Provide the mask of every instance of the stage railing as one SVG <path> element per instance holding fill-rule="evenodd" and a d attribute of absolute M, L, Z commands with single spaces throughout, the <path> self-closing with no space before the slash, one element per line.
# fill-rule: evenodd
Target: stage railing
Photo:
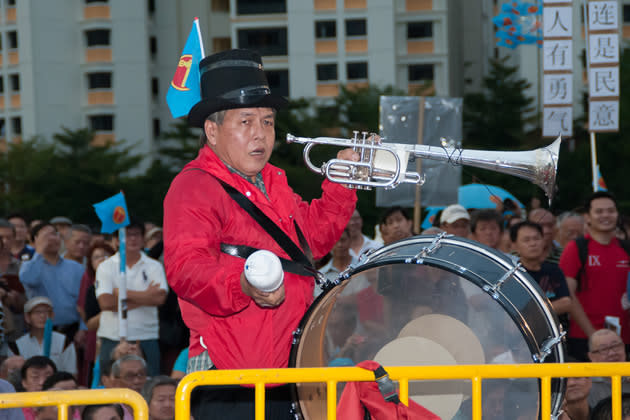
<path fill-rule="evenodd" d="M 28 392 L 18 393 L 8 393 L 0 394 L 0 408 L 36 407 L 51 406 L 57 406 L 58 410 L 58 419 L 64 420 L 68 418 L 68 410 L 70 406 L 77 405 L 85 405 L 104 404 L 121 403 L 129 405 L 133 410 L 133 416 L 135 420 L 147 420 L 149 417 L 147 404 L 142 396 L 131 389 L 117 388 L 115 389 L 77 390 L 67 391 Z"/>
<path fill-rule="evenodd" d="M 539 378 L 541 382 L 541 419 L 551 419 L 551 382 L 552 378 L 571 377 L 611 377 L 613 420 L 621 420 L 621 377 L 630 375 L 630 363 L 578 363 L 564 364 L 546 363 L 544 364 L 489 365 L 425 366 L 399 367 L 385 367 L 391 379 L 399 382 L 399 396 L 403 403 L 408 404 L 408 380 L 470 380 L 472 389 L 472 408 L 473 420 L 481 420 L 482 410 L 482 379 L 527 378 Z M 205 385 L 255 385 L 255 410 L 256 420 L 263 420 L 265 409 L 265 383 L 325 383 L 327 387 L 327 420 L 336 420 L 337 382 L 362 381 L 374 381 L 373 372 L 355 367 L 338 367 L 336 368 L 298 368 L 278 369 L 216 370 L 191 373 L 181 380 L 177 389 L 175 407 L 177 420 L 190 419 L 190 397 L 194 388 Z"/>

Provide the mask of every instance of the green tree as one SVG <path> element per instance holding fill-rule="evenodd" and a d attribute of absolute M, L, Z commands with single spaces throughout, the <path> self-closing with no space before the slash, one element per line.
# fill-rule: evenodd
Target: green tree
<path fill-rule="evenodd" d="M 64 128 L 61 133 L 54 135 L 52 142 L 37 138 L 10 145 L 0 161 L 0 177 L 4 182 L 4 189 L 0 195 L 6 211 L 21 210 L 33 217 L 47 219 L 56 215 L 64 215 L 81 222 L 95 224 L 97 219 L 91 205 L 114 194 L 124 187 L 130 173 L 138 167 L 141 158 L 131 154 L 132 145 L 128 146 L 122 141 L 115 144 L 97 145 L 93 144 L 93 133 L 87 129 L 71 130 Z"/>
<path fill-rule="evenodd" d="M 463 116 L 464 130 L 463 148 L 481 149 L 494 151 L 517 150 L 524 150 L 541 145 L 539 140 L 533 142 L 530 140 L 531 134 L 526 132 L 526 126 L 535 122 L 533 103 L 534 99 L 525 95 L 525 90 L 531 86 L 525 79 L 518 78 L 517 67 L 508 65 L 506 58 L 490 60 L 490 74 L 484 78 L 482 91 L 465 95 Z M 463 166 L 462 184 L 476 182 L 502 186 L 514 194 L 526 204 L 529 197 L 543 195 L 535 185 L 523 179 L 493 171 Z"/>
<path fill-rule="evenodd" d="M 525 145 L 526 141 L 526 135 L 525 128 L 526 124 L 534 121 L 535 115 L 530 120 L 524 116 L 532 114 L 533 110 L 532 106 L 534 99 L 525 95 L 525 90 L 531 86 L 526 80 L 517 77 L 518 67 L 506 65 L 508 58 L 490 60 L 490 74 L 483 79 L 483 91 L 464 95 L 464 117 L 465 147 L 474 147 L 494 150 L 517 149 Z"/>

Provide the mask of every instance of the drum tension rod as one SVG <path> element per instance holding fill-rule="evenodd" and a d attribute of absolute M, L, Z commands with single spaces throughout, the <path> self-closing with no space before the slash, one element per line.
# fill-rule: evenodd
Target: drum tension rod
<path fill-rule="evenodd" d="M 303 330 L 299 327 L 298 327 L 293 331 L 292 336 L 293 334 L 292 343 L 294 345 L 296 345 L 298 343 L 303 332 Z"/>
<path fill-rule="evenodd" d="M 499 296 L 498 292 L 502 286 L 504 282 L 514 275 L 518 270 L 522 270 L 522 263 L 518 262 L 515 266 L 503 275 L 497 282 L 497 283 L 491 286 L 487 284 L 483 286 L 483 290 L 487 292 L 496 300 L 498 300 Z"/>
<path fill-rule="evenodd" d="M 555 337 L 550 337 L 545 340 L 542 345 L 540 352 L 536 355 L 532 356 L 534 361 L 540 363 L 544 362 L 546 357 L 551 354 L 551 349 L 555 346 L 561 343 L 566 333 L 565 331 L 562 331 L 559 336 Z"/>
<path fill-rule="evenodd" d="M 406 258 L 404 262 L 407 264 L 415 263 L 416 264 L 423 264 L 423 259 L 434 253 L 436 251 L 441 247 L 440 243 L 443 238 L 448 237 L 452 237 L 453 235 L 442 232 L 435 237 L 432 242 L 428 247 L 423 247 L 420 252 L 413 257 Z"/>

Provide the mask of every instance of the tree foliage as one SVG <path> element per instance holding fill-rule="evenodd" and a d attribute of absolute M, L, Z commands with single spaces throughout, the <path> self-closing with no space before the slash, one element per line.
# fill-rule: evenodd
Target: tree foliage
<path fill-rule="evenodd" d="M 5 211 L 22 211 L 34 217 L 47 219 L 56 215 L 64 215 L 80 221 L 92 223 L 96 222 L 96 217 L 92 208 L 92 204 L 100 201 L 124 187 L 132 171 L 138 167 L 141 158 L 131 154 L 132 146 L 121 142 L 115 146 L 109 144 L 101 146 L 93 144 L 93 133 L 86 129 L 74 130 L 63 128 L 61 133 L 55 135 L 52 143 L 39 138 L 8 145 L 8 150 L 0 158 L 0 177 L 3 181 L 3 189 L 0 195 Z"/>
<path fill-rule="evenodd" d="M 535 99 L 525 96 L 525 90 L 531 86 L 525 79 L 517 77 L 518 67 L 506 65 L 507 57 L 506 58 L 490 60 L 490 74 L 483 79 L 483 91 L 465 95 L 464 102 L 464 121 L 465 143 L 467 147 L 485 148 L 494 150 L 517 149 L 526 145 L 526 123 L 533 122 L 525 117 L 532 114 L 533 110 L 532 105 Z"/>

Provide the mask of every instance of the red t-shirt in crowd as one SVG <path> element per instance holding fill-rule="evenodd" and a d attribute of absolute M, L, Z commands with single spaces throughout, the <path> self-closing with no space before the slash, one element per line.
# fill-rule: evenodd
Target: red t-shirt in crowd
<path fill-rule="evenodd" d="M 625 343 L 630 343 L 630 332 L 627 313 L 621 306 L 621 299 L 626 290 L 626 285 L 629 268 L 629 258 L 617 239 L 613 239 L 608 245 L 604 245 L 594 240 L 587 235 L 588 241 L 588 254 L 584 269 L 578 279 L 578 276 L 582 264 L 579 258 L 577 244 L 573 241 L 569 242 L 563 252 L 559 264 L 566 277 L 570 277 L 578 280 L 578 288 L 575 293 L 594 328 L 600 329 L 605 327 L 604 322 L 605 316 L 615 316 L 620 318 L 621 324 L 621 337 Z M 578 338 L 587 338 L 585 334 L 573 319 L 570 324 L 569 337 Z"/>

